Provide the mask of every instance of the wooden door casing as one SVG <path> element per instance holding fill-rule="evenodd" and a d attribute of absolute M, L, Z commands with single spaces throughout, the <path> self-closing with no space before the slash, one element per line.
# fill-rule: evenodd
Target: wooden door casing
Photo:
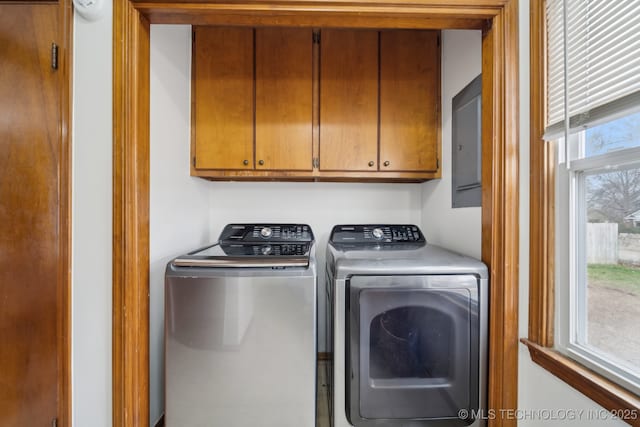
<path fill-rule="evenodd" d="M 54 418 L 64 424 L 68 420 L 67 335 L 68 258 L 67 202 L 68 160 L 63 139 L 67 128 L 66 85 L 60 76 L 61 68 L 65 70 L 66 28 L 64 4 L 0 3 L 0 100 L 0 142 L 2 146 L 0 162 L 0 335 L 2 342 L 0 349 L 0 423 L 4 426 L 51 425 Z M 55 41 L 59 48 L 58 70 L 52 69 L 52 45 Z"/>
<path fill-rule="evenodd" d="M 149 99 L 139 93 L 148 89 L 149 45 L 149 24 L 270 25 L 296 25 L 374 28 L 483 29 L 483 203 L 482 258 L 488 265 L 490 273 L 490 338 L 488 407 L 512 411 L 517 408 L 518 340 L 517 330 L 518 308 L 518 255 L 518 101 L 518 2 L 514 0 L 470 0 L 466 3 L 447 0 L 425 0 L 413 4 L 392 0 L 377 3 L 374 10 L 359 3 L 283 2 L 278 7 L 246 2 L 223 4 L 213 3 L 194 5 L 181 2 L 157 3 L 139 3 L 128 0 L 114 0 L 114 143 L 113 306 L 113 426 L 148 426 L 149 279 L 148 243 L 149 151 Z M 488 421 L 488 427 L 511 427 L 517 425 L 517 419 L 497 417 Z"/>
<path fill-rule="evenodd" d="M 376 171 L 378 166 L 378 31 L 373 30 L 343 29 L 327 29 L 321 31 L 320 56 L 320 160 L 319 165 L 321 170 L 338 171 Z"/>

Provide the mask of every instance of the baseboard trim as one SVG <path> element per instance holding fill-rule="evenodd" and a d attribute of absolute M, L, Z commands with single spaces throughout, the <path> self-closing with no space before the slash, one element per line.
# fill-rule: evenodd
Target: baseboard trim
<path fill-rule="evenodd" d="M 155 424 L 154 427 L 164 427 L 164 414 L 161 415 L 161 416 Z"/>
<path fill-rule="evenodd" d="M 317 356 L 317 360 L 320 361 L 325 361 L 332 360 L 333 358 L 333 354 L 330 352 L 318 352 Z"/>

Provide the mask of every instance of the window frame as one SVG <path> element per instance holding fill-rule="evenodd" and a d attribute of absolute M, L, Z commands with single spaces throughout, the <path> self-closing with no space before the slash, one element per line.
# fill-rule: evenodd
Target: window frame
<path fill-rule="evenodd" d="M 556 147 L 554 143 L 543 139 L 546 117 L 546 95 L 547 73 L 546 44 L 546 1 L 530 1 L 530 236 L 540 236 L 530 240 L 529 307 L 529 319 L 528 338 L 521 341 L 529 348 L 531 360 L 608 410 L 622 415 L 640 413 L 640 397 L 573 359 L 554 349 L 555 332 L 555 241 L 556 235 L 555 224 L 556 208 L 555 204 L 556 162 Z M 632 425 L 640 425 L 640 419 L 623 416 L 622 420 Z"/>
<path fill-rule="evenodd" d="M 586 189 L 586 177 L 602 173 L 640 168 L 640 147 L 633 147 L 584 158 L 586 139 L 584 130 L 568 137 L 574 156 L 570 163 L 571 167 L 567 171 L 565 162 L 560 160 L 558 175 L 561 187 L 559 193 L 569 197 L 560 197 L 557 203 L 560 211 L 568 212 L 566 221 L 569 235 L 568 250 L 561 249 L 560 262 L 568 266 L 568 271 L 558 271 L 558 275 L 570 284 L 566 291 L 556 293 L 563 306 L 570 306 L 567 315 L 556 319 L 558 350 L 596 372 L 636 394 L 640 393 L 640 382 L 637 374 L 622 366 L 617 366 L 615 358 L 610 358 L 602 351 L 583 343 L 586 339 L 587 298 L 586 287 L 587 279 L 586 228 L 581 227 L 587 223 Z M 610 169 L 609 165 L 615 165 L 615 169 Z"/>

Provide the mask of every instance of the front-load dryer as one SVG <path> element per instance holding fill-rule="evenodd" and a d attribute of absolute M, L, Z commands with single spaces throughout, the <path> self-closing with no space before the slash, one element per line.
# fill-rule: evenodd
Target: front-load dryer
<path fill-rule="evenodd" d="M 340 225 L 333 228 L 327 250 L 327 272 L 328 346 L 334 357 L 329 365 L 331 425 L 337 427 L 357 426 L 447 427 L 484 425 L 486 403 L 488 274 L 486 266 L 481 262 L 427 243 L 416 225 Z"/>

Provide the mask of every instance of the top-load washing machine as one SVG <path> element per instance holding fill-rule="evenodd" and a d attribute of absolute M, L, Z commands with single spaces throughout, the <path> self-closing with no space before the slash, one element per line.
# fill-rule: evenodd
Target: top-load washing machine
<path fill-rule="evenodd" d="M 171 427 L 314 427 L 316 415 L 316 266 L 313 232 L 306 224 L 229 224 L 223 229 L 218 243 L 176 258 L 168 264 L 166 271 L 165 296 L 165 425 Z"/>
<path fill-rule="evenodd" d="M 333 228 L 327 250 L 328 348 L 334 353 L 328 376 L 330 380 L 330 416 L 334 427 L 363 426 L 443 427 L 484 425 L 483 416 L 486 405 L 488 272 L 485 265 L 474 259 L 456 254 L 428 243 L 416 225 L 340 225 Z"/>

